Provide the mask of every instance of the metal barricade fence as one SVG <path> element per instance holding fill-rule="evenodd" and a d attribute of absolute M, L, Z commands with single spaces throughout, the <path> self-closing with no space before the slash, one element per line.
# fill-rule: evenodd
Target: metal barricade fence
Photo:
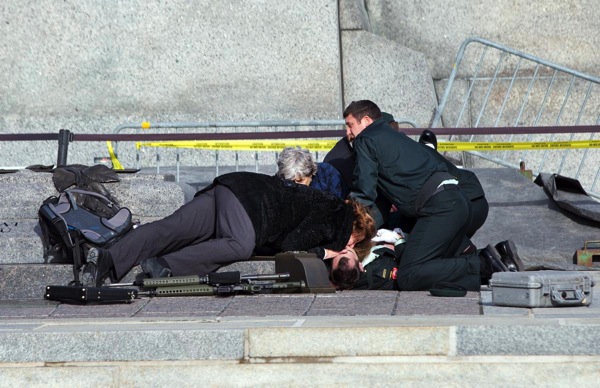
<path fill-rule="evenodd" d="M 219 165 L 234 165 L 236 172 L 242 164 L 254 164 L 256 173 L 258 172 L 260 162 L 275 165 L 278 152 L 286 146 L 305 145 L 314 155 L 317 161 L 345 134 L 344 127 L 345 121 L 341 119 L 333 119 L 331 120 L 290 120 L 268 121 L 228 121 L 206 122 L 145 122 L 134 124 L 121 124 L 113 130 L 113 134 L 119 134 L 128 129 L 136 131 L 159 130 L 173 131 L 177 133 L 183 133 L 187 130 L 196 130 L 200 128 L 213 129 L 217 132 L 221 129 L 228 129 L 237 132 L 242 128 L 253 131 L 276 130 L 284 131 L 301 128 L 305 130 L 310 128 L 325 127 L 340 129 L 339 137 L 328 140 L 321 139 L 310 142 L 296 140 L 278 141 L 270 146 L 265 146 L 265 141 L 253 141 L 248 148 L 253 149 L 251 158 L 246 151 L 244 155 L 240 156 L 240 150 L 233 144 L 229 148 L 223 141 L 218 144 L 206 142 L 193 144 L 180 142 L 160 143 L 136 143 L 135 162 L 136 168 L 140 168 L 143 146 L 155 148 L 154 156 L 156 163 L 157 173 L 160 172 L 161 163 L 168 148 L 174 153 L 177 181 L 179 181 L 180 167 L 186 153 L 188 165 L 193 161 L 204 166 L 215 165 L 215 175 L 219 175 Z M 400 124 L 416 128 L 417 124 L 411 119 L 399 118 L 395 120 Z M 273 159 L 269 160 L 265 155 L 260 155 L 260 149 L 274 151 Z M 118 154 L 120 160 L 123 156 L 123 152 L 119 152 L 118 144 L 114 143 L 114 153 Z M 205 154 L 199 157 L 199 152 L 212 153 L 212 157 Z"/>
<path fill-rule="evenodd" d="M 523 52 L 480 38 L 468 38 L 461 44 L 451 73 L 431 125 L 439 136 L 444 134 L 442 127 L 450 128 L 564 126 L 595 125 L 600 124 L 600 78 L 581 73 Z M 600 171 L 600 151 L 596 149 L 587 148 L 575 150 L 505 151 L 492 153 L 471 151 L 467 153 L 513 168 L 518 168 L 522 161 L 536 173 L 543 172 L 560 174 L 580 180 L 583 186 L 590 191 L 598 190 Z M 595 133 L 588 134 L 572 132 L 563 134 L 542 135 L 522 134 L 480 136 L 476 141 L 502 141 L 506 142 L 521 141 L 559 141 L 594 140 Z M 459 141 L 474 141 L 474 135 L 459 139 Z"/>

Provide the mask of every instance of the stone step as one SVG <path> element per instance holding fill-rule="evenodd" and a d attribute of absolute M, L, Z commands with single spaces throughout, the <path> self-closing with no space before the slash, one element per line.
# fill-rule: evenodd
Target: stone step
<path fill-rule="evenodd" d="M 42 299 L 47 285 L 66 285 L 73 280 L 74 276 L 71 264 L 2 264 L 0 267 L 0 300 L 35 299 Z M 238 271 L 243 274 L 251 275 L 256 274 L 271 274 L 275 273 L 275 266 L 273 261 L 250 261 L 248 262 L 241 262 L 222 267 L 219 271 Z M 135 276 L 141 272 L 140 267 L 135 267 L 121 282 L 133 282 Z"/>
<path fill-rule="evenodd" d="M 595 356 L 537 356 L 452 358 L 432 356 L 411 357 L 352 357 L 293 359 L 286 358 L 274 361 L 270 359 L 252 359 L 248 362 L 228 361 L 183 361 L 103 362 L 0 364 L 0 377 L 6 386 L 64 386 L 75 387 L 106 386 L 110 387 L 131 386 L 224 386 L 228 387 L 321 386 L 367 387 L 372 386 L 396 386 L 417 387 L 424 386 L 457 387 L 471 386 L 476 387 L 494 386 L 523 387 L 527 386 L 580 387 L 594 387 L 597 382 L 600 359 Z"/>
<path fill-rule="evenodd" d="M 52 182 L 52 174 L 45 172 L 35 172 L 27 169 L 8 174 L 0 174 L 0 197 L 4 199 L 0 204 L 0 222 L 2 229 L 0 236 L 0 244 L 3 248 L 0 264 L 39 264 L 44 263 L 40 228 L 38 224 L 38 211 L 44 199 L 58 194 Z M 189 185 L 182 183 L 176 183 L 173 174 L 119 174 L 120 182 L 104 184 L 122 206 L 130 209 L 134 220 L 145 223 L 167 216 L 193 198 L 196 190 Z"/>
<path fill-rule="evenodd" d="M 0 258 L 0 264 L 41 264 L 45 263 L 43 256 L 42 232 L 37 219 L 5 219 L 1 222 L 7 223 L 1 227 L 3 231 L 0 235 L 0 244 L 3 248 Z M 163 217 L 139 217 L 136 219 L 142 223 L 147 223 Z"/>
<path fill-rule="evenodd" d="M 507 386 L 544 385 L 549 383 L 553 386 L 591 386 L 596 383 L 599 366 L 600 320 L 549 319 L 536 323 L 527 317 L 502 320 L 479 317 L 364 317 L 270 317 L 249 319 L 242 317 L 214 320 L 204 318 L 136 320 L 126 319 L 0 321 L 0 375 L 5 384 L 15 386 L 27 376 L 29 386 L 33 381 L 44 379 L 44 383 L 77 381 L 76 386 L 83 386 L 89 381 L 103 381 L 110 386 L 200 382 L 211 385 L 232 386 L 288 385 L 301 381 L 309 385 L 363 386 L 440 384 L 444 386 L 487 386 L 502 383 Z M 53 366 L 70 366 L 60 369 Z"/>
<path fill-rule="evenodd" d="M 196 190 L 187 184 L 176 183 L 173 175 L 139 174 L 119 174 L 120 182 L 103 184 L 119 202 L 121 206 L 129 208 L 135 217 L 165 217 L 192 198 Z M 28 170 L 21 170 L 11 174 L 0 174 L 0 197 L 4 199 L 0 205 L 0 220 L 4 221 L 8 219 L 37 219 L 37 212 L 43 201 L 50 196 L 59 194 L 52 183 L 52 174 L 35 172 Z"/>
<path fill-rule="evenodd" d="M 392 317 L 270 317 L 249 319 L 240 317 L 212 321 L 190 318 L 185 322 L 175 316 L 148 322 L 138 319 L 124 318 L 67 321 L 62 319 L 26 322 L 8 321 L 0 323 L 0 362 L 85 362 L 171 360 L 250 360 L 352 357 L 392 357 L 415 356 L 464 357 L 491 356 L 600 356 L 600 322 L 599 318 L 587 318 L 584 326 L 579 319 L 548 319 L 535 325 L 526 317 L 506 319 L 492 319 L 481 316 L 441 316 L 424 318 L 414 317 L 402 320 Z M 363 338 L 369 341 L 350 341 L 351 338 Z M 167 342 L 178 346 L 164 346 Z M 28 353 L 24 349 L 37 349 Z M 122 330 L 125 323 L 129 329 Z"/>

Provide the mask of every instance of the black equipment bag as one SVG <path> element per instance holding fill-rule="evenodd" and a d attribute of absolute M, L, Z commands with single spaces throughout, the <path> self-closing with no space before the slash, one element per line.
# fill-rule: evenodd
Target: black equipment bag
<path fill-rule="evenodd" d="M 48 300 L 56 301 L 73 304 L 104 303 L 113 303 L 118 302 L 131 303 L 137 297 L 138 293 L 137 289 L 125 288 L 95 287 L 76 286 L 47 286 L 43 297 Z"/>
<path fill-rule="evenodd" d="M 42 239 L 44 247 L 44 258 L 46 263 L 73 263 L 74 285 L 80 285 L 80 271 L 90 247 L 108 248 L 117 241 L 133 227 L 132 216 L 129 209 L 118 205 L 105 196 L 97 192 L 78 189 L 69 189 L 62 192 L 58 197 L 54 196 L 47 198 L 43 203 L 38 212 L 39 222 L 42 232 Z"/>

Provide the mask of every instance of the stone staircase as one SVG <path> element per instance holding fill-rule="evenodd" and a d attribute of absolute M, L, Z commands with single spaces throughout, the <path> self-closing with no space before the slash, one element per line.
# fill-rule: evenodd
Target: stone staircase
<path fill-rule="evenodd" d="M 39 298 L 47 284 L 65 284 L 72 280 L 72 266 L 68 264 L 53 264 L 44 262 L 40 228 L 37 220 L 39 207 L 46 198 L 58 194 L 52 182 L 52 173 L 42 172 L 35 172 L 25 169 L 13 173 L 0 175 L 0 195 L 3 199 L 0 209 L 0 223 L 4 226 L 0 235 L 0 244 L 2 251 L 0 258 L 0 299 Z M 128 207 L 131 211 L 134 219 L 144 223 L 167 216 L 194 196 L 195 191 L 190 185 L 176 183 L 173 175 L 141 174 L 119 174 L 120 182 L 104 184 L 123 207 Z"/>
<path fill-rule="evenodd" d="M 599 319 L 549 319 L 442 316 L 414 317 L 281 317 L 181 318 L 125 319 L 18 321 L 1 323 L 0 370 L 0 386 L 62 386 L 77 387 L 164 386 L 174 384 L 185 386 L 205 385 L 234 387 L 301 386 L 390 386 L 497 387 L 563 386 L 594 387 L 600 374 L 600 359 L 597 346 L 600 323 Z"/>

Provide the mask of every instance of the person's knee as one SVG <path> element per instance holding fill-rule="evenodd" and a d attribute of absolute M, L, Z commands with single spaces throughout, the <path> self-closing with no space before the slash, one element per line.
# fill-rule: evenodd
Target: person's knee
<path fill-rule="evenodd" d="M 231 246 L 235 256 L 236 261 L 248 260 L 252 256 L 255 247 L 253 242 L 252 244 L 248 241 L 243 241 L 236 239 L 231 239 Z"/>

